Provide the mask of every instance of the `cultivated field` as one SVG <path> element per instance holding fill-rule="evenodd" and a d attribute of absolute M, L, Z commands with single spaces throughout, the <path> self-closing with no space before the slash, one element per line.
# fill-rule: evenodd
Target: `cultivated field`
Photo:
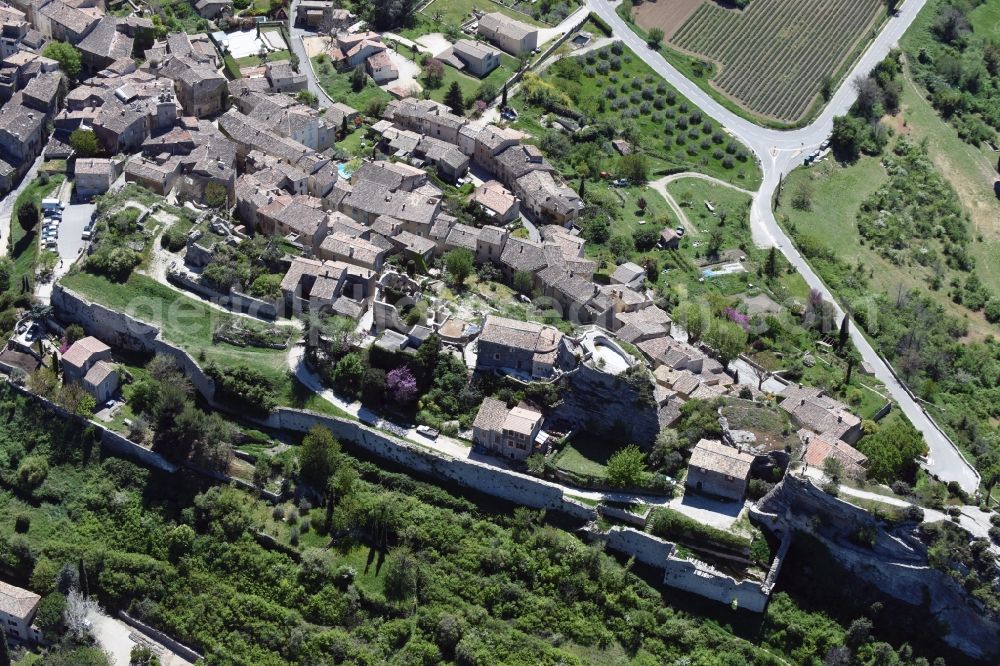
<path fill-rule="evenodd" d="M 746 11 L 735 11 L 704 0 L 691 12 L 691 6 L 697 0 L 681 0 L 675 3 L 660 2 L 641 5 L 636 11 L 635 19 L 642 28 L 662 27 L 672 46 L 718 63 L 720 71 L 711 84 L 753 113 L 781 121 L 794 122 L 802 117 L 819 94 L 826 78 L 834 76 L 839 67 L 871 29 L 884 11 L 882 0 L 753 0 Z M 689 13 L 679 28 L 677 22 Z"/>
<path fill-rule="evenodd" d="M 684 23 L 702 4 L 704 0 L 663 0 L 656 2 L 643 2 L 634 6 L 633 15 L 635 22 L 646 29 L 657 26 L 664 30 L 665 39 L 670 40 L 676 32 Z"/>

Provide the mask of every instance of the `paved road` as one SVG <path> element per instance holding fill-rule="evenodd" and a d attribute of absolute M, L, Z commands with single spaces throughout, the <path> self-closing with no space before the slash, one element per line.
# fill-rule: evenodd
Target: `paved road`
<path fill-rule="evenodd" d="M 43 157 L 39 155 L 16 188 L 6 195 L 0 203 L 0 257 L 6 256 L 9 250 L 11 219 L 16 199 L 27 186 L 35 179 L 39 165 L 43 162 Z"/>
<path fill-rule="evenodd" d="M 981 511 L 978 506 L 970 505 L 961 505 L 959 511 L 958 524 L 975 537 L 989 540 L 992 552 L 1000 556 L 1000 547 L 993 543 L 989 536 L 989 531 L 992 526 L 990 519 L 992 512 Z M 914 505 L 913 503 L 894 496 L 867 491 L 839 483 L 838 488 L 842 498 L 849 502 L 852 497 L 883 503 L 891 506 L 903 508 Z M 944 512 L 929 508 L 921 507 L 924 513 L 924 523 L 932 523 L 952 520 L 951 516 Z M 821 484 L 828 481 L 828 477 L 819 469 L 811 467 L 797 473 L 814 480 Z"/>
<path fill-rule="evenodd" d="M 290 41 L 290 47 L 299 60 L 299 72 L 306 74 L 308 90 L 316 95 L 320 107 L 324 108 L 332 105 L 334 101 L 318 83 L 311 59 L 308 56 L 302 41 L 303 37 L 316 36 L 316 32 L 294 27 L 294 17 L 296 16 L 298 0 L 293 0 L 289 9 L 289 22 L 288 26 Z"/>
<path fill-rule="evenodd" d="M 487 468 L 511 470 L 503 459 L 479 453 L 463 442 L 443 435 L 432 440 L 417 433 L 415 427 L 407 428 L 385 421 L 356 401 L 347 401 L 323 385 L 321 378 L 308 368 L 304 361 L 304 347 L 299 344 L 290 348 L 287 357 L 289 368 L 300 382 L 326 401 L 354 417 L 364 421 L 378 421 L 379 428 L 392 432 L 397 436 L 424 447 L 452 457 L 471 460 Z M 566 496 L 594 501 L 637 502 L 660 506 L 670 503 L 670 498 L 661 496 L 650 496 L 625 492 L 606 492 L 589 490 L 549 481 L 552 485 L 560 487 Z"/>
<path fill-rule="evenodd" d="M 762 127 L 731 112 L 694 83 L 686 78 L 631 30 L 607 0 L 587 0 L 588 7 L 608 23 L 616 36 L 684 95 L 754 151 L 760 161 L 764 177 L 762 186 L 755 194 L 750 217 L 754 242 L 761 247 L 777 246 L 810 286 L 822 293 L 825 299 L 835 304 L 838 320 L 844 313 L 830 291 L 793 245 L 776 221 L 771 203 L 781 176 L 801 164 L 803 155 L 817 148 L 830 134 L 834 117 L 846 113 L 856 96 L 852 83 L 855 76 L 869 73 L 899 41 L 927 0 L 907 0 L 869 47 L 838 89 L 825 109 L 813 123 L 801 129 L 782 131 Z M 865 363 L 885 386 L 903 412 L 924 436 L 930 450 L 926 469 L 944 481 L 956 481 L 968 492 L 974 492 L 979 487 L 980 477 L 948 438 L 918 404 L 890 367 L 877 353 L 857 326 L 851 326 L 851 336 Z"/>

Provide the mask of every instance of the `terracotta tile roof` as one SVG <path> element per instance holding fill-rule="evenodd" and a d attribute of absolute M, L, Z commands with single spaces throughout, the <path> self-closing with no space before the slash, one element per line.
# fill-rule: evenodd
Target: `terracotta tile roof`
<path fill-rule="evenodd" d="M 813 467 L 821 467 L 827 458 L 833 458 L 840 461 L 845 469 L 856 471 L 867 463 L 867 457 L 855 448 L 840 440 L 824 435 L 810 435 L 802 460 Z"/>

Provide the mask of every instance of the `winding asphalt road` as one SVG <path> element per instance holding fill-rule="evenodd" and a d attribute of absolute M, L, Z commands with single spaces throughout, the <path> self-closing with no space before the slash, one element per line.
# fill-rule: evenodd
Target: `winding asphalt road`
<path fill-rule="evenodd" d="M 777 223 L 772 208 L 772 199 L 782 176 L 802 163 L 802 156 L 817 148 L 831 134 L 834 117 L 846 113 L 857 97 L 852 82 L 856 76 L 868 74 L 898 42 L 925 4 L 927 0 L 906 0 L 865 52 L 816 120 L 805 128 L 783 131 L 762 127 L 733 113 L 678 71 L 631 30 L 607 0 L 587 0 L 588 7 L 612 27 L 613 34 L 685 96 L 750 148 L 759 159 L 763 173 L 763 183 L 755 195 L 750 217 L 754 243 L 762 247 L 776 246 L 804 278 L 811 288 L 818 291 L 834 305 L 839 320 L 845 313 L 831 292 L 798 251 Z M 979 487 L 980 477 L 957 448 L 922 408 L 885 360 L 878 354 L 858 327 L 850 326 L 852 339 L 866 364 L 886 387 L 903 412 L 923 435 L 929 447 L 926 469 L 941 480 L 958 482 L 965 491 L 972 493 Z"/>

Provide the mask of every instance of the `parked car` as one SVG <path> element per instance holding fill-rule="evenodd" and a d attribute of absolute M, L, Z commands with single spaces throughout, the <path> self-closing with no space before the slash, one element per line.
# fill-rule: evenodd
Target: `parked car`
<path fill-rule="evenodd" d="M 429 439 L 433 440 L 437 439 L 440 434 L 438 430 L 425 425 L 421 425 L 416 427 L 416 432 L 421 435 Z"/>

